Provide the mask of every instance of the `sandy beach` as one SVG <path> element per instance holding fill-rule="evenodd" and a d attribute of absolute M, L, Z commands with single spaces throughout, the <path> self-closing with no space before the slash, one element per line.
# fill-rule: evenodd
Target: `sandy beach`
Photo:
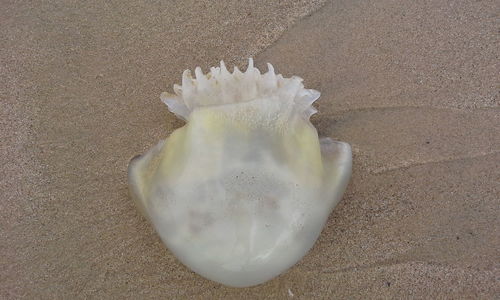
<path fill-rule="evenodd" d="M 498 3 L 494 1 L 302 1 L 187 1 L 178 3 L 123 1 L 69 1 L 50 0 L 38 2 L 3 1 L 0 5 L 0 238 L 0 299 L 449 299 L 494 299 L 500 295 L 500 128 Z M 184 267 L 164 246 L 150 224 L 140 214 L 129 197 L 126 176 L 129 159 L 145 151 L 183 125 L 159 99 L 160 93 L 180 82 L 182 71 L 199 66 L 206 71 L 221 60 L 244 69 L 249 56 L 263 72 L 268 61 L 284 76 L 299 75 L 307 88 L 317 89 L 323 94 L 315 105 L 319 112 L 311 118 L 319 134 L 350 143 L 353 150 L 353 175 L 343 200 L 334 210 L 313 249 L 291 270 L 264 284 L 246 289 L 229 288 L 205 279 Z"/>

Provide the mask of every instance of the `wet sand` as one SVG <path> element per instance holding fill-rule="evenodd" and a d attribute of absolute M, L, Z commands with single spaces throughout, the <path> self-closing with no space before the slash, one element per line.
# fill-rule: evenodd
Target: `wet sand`
<path fill-rule="evenodd" d="M 0 13 L 0 97 L 0 180 L 0 299 L 105 298 L 293 299 L 414 298 L 494 298 L 499 295 L 500 219 L 500 131 L 498 15 L 494 1 L 467 2 L 445 1 L 398 3 L 391 1 L 293 1 L 268 5 L 266 0 L 241 3 L 199 1 L 180 4 L 140 3 L 134 1 L 88 2 L 50 0 L 38 3 L 2 3 Z M 320 134 L 351 143 L 354 154 L 353 177 L 344 198 L 332 214 L 318 242 L 307 256 L 288 272 L 263 285 L 242 289 L 228 288 L 202 278 L 180 264 L 164 246 L 147 221 L 138 213 L 129 197 L 126 182 L 127 160 L 146 150 L 183 124 L 167 111 L 158 95 L 180 81 L 182 70 L 200 65 L 205 71 L 221 59 L 244 68 L 248 56 L 253 56 L 262 71 L 268 61 L 282 74 L 303 76 L 306 87 L 318 89 L 323 93 L 316 105 L 319 111 L 312 119 Z"/>

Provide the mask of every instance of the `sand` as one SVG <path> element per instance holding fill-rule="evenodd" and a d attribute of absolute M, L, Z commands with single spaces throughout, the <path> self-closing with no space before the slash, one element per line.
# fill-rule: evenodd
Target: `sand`
<path fill-rule="evenodd" d="M 245 299 L 494 298 L 500 296 L 500 204 L 500 132 L 498 7 L 495 1 L 342 1 L 282 1 L 271 4 L 266 1 L 188 1 L 181 4 L 127 1 L 45 1 L 34 3 L 3 1 L 0 12 L 0 126 L 0 299 L 72 299 L 77 298 L 130 299 Z M 205 70 L 222 59 L 243 68 L 250 55 L 262 69 L 269 60 L 284 76 L 301 75 L 307 87 L 318 89 L 323 93 L 316 105 L 320 112 L 311 119 L 320 134 L 351 143 L 354 154 L 353 177 L 344 198 L 330 218 L 322 234 L 311 252 L 288 272 L 263 285 L 242 289 L 228 288 L 202 278 L 179 263 L 163 245 L 147 221 L 138 213 L 128 195 L 126 173 L 129 158 L 144 151 L 182 125 L 159 100 L 159 94 L 179 82 L 182 70 L 200 65 Z"/>

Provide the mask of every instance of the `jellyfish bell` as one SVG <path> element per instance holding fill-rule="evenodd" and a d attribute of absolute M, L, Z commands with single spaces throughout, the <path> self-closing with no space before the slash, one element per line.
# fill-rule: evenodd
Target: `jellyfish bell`
<path fill-rule="evenodd" d="M 200 275 L 228 286 L 241 287 L 256 285 L 267 281 L 282 273 L 299 261 L 315 243 L 329 215 L 342 196 L 351 175 L 352 154 L 349 144 L 320 137 L 308 118 L 317 111 L 311 104 L 321 96 L 317 90 L 305 89 L 300 77 L 285 78 L 280 74 L 275 74 L 272 65 L 268 64 L 268 72 L 261 74 L 250 59 L 247 70 L 229 72 L 223 62 L 204 75 L 199 67 L 195 69 L 195 79 L 188 70 L 183 73 L 181 85 L 174 85 L 174 94 L 162 93 L 161 99 L 175 115 L 186 121 L 185 125 L 175 131 L 146 153 L 133 159 L 129 166 L 129 184 L 132 196 L 140 210 L 152 224 L 169 250 L 185 265 Z"/>

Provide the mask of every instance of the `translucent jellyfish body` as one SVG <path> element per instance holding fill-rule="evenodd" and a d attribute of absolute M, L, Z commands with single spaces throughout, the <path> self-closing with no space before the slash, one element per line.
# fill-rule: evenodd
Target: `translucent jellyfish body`
<path fill-rule="evenodd" d="M 195 78 L 186 70 L 182 77 L 182 86 L 174 85 L 175 94 L 163 93 L 161 98 L 172 112 L 186 121 L 185 125 L 175 131 L 145 154 L 132 159 L 129 168 L 129 182 L 131 193 L 139 208 L 152 224 L 169 250 L 184 264 L 202 276 L 229 286 L 242 287 L 259 284 L 269 280 L 288 269 L 303 257 L 316 241 L 331 211 L 340 200 L 349 180 L 351 172 L 352 157 L 350 145 L 327 138 L 319 139 L 316 129 L 308 120 L 316 111 L 311 105 L 321 95 L 318 91 L 305 89 L 299 77 L 286 78 L 275 73 L 271 64 L 267 73 L 261 74 L 250 59 L 248 69 L 243 73 L 236 69 L 230 74 L 222 61 L 220 67 L 211 68 L 209 74 L 203 74 L 200 68 L 195 69 Z"/>

